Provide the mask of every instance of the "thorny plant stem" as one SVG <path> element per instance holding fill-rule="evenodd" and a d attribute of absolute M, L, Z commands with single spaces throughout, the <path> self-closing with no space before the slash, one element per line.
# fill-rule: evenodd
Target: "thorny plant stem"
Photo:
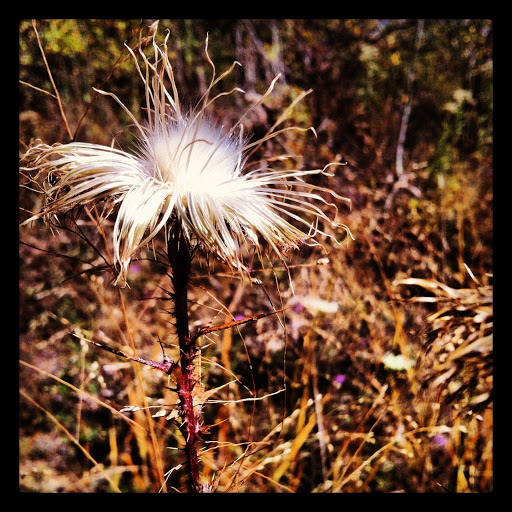
<path fill-rule="evenodd" d="M 188 317 L 188 301 L 187 288 L 190 275 L 191 261 L 191 249 L 184 235 L 179 222 L 173 222 L 170 227 L 168 247 L 168 256 L 172 271 L 172 280 L 174 292 L 174 313 L 180 350 L 180 363 L 181 375 L 178 383 L 180 400 L 183 413 L 183 421 L 182 432 L 185 438 L 185 450 L 187 454 L 189 487 L 192 492 L 199 492 L 199 466 L 197 442 L 200 428 L 198 422 L 199 413 L 194 409 L 194 389 L 195 383 L 194 360 L 196 356 L 196 338 L 191 338 L 189 330 Z"/>

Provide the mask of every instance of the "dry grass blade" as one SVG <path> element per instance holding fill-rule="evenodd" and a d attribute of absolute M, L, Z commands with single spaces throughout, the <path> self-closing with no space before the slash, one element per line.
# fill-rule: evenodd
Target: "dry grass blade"
<path fill-rule="evenodd" d="M 57 419 L 56 417 L 36 402 L 22 390 L 20 388 L 20 394 L 28 401 L 37 408 L 44 412 L 47 416 L 66 436 L 73 444 L 79 448 L 87 459 L 93 464 L 109 483 L 114 491 L 115 492 L 120 493 L 121 491 L 114 481 L 110 477 L 89 453 L 73 436 Z"/>
<path fill-rule="evenodd" d="M 106 408 L 111 412 L 118 417 L 122 419 L 131 425 L 146 432 L 145 427 L 125 416 L 121 412 L 107 404 L 107 403 L 99 399 L 87 392 L 82 390 L 52 374 L 34 366 L 22 360 L 18 360 L 20 364 L 40 373 L 45 376 L 50 378 L 68 387 L 74 391 L 78 395 L 82 394 L 91 400 Z"/>
<path fill-rule="evenodd" d="M 41 43 L 37 29 L 35 20 L 32 20 L 33 27 L 41 53 L 43 59 L 48 73 L 49 78 L 52 84 L 53 88 L 55 92 L 55 97 L 57 101 L 62 118 L 71 141 L 73 140 L 73 136 L 71 131 L 65 114 L 60 96 L 56 86 L 49 66 L 43 49 Z"/>
<path fill-rule="evenodd" d="M 291 464 L 293 464 L 303 445 L 307 440 L 312 430 L 316 424 L 316 415 L 311 413 L 309 420 L 302 430 L 298 433 L 293 442 L 290 450 L 284 459 L 274 473 L 272 479 L 277 483 L 285 473 Z"/>

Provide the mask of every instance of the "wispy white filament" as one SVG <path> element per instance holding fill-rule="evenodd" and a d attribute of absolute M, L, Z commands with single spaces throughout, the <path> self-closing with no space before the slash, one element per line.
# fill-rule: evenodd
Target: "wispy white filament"
<path fill-rule="evenodd" d="M 40 144 L 30 148 L 25 156 L 31 169 L 51 175 L 53 184 L 46 191 L 46 201 L 43 209 L 27 221 L 67 211 L 81 205 L 94 204 L 107 199 L 119 206 L 113 232 L 114 264 L 119 273 L 115 282 L 125 286 L 130 262 L 136 251 L 151 240 L 171 218 L 179 221 L 189 240 L 238 270 L 248 269 L 243 257 L 245 248 L 254 247 L 261 255 L 264 246 L 283 260 L 286 249 L 297 248 L 303 243 L 317 244 L 314 238 L 317 233 L 335 237 L 318 229 L 319 222 L 324 221 L 338 227 L 322 210 L 320 206 L 327 203 L 322 194 L 328 193 L 335 198 L 345 200 L 331 191 L 304 183 L 303 178 L 312 174 L 326 174 L 326 169 L 306 170 L 277 170 L 266 167 L 249 170 L 247 155 L 261 143 L 287 129 L 276 130 L 278 122 L 262 140 L 250 143 L 242 136 L 240 121 L 230 130 L 213 122 L 206 112 L 218 97 L 238 89 L 209 98 L 212 88 L 236 66 L 217 77 L 206 48 L 206 56 L 213 69 L 213 77 L 209 88 L 195 110 L 185 112 L 181 109 L 172 69 L 167 56 L 167 36 L 162 47 L 158 46 L 153 35 L 154 59 L 152 63 L 140 49 L 144 65 L 142 69 L 131 49 L 139 75 L 144 82 L 146 94 L 147 121 L 142 125 L 115 95 L 102 91 L 98 92 L 113 97 L 129 114 L 138 131 L 138 144 L 132 153 L 101 145 L 76 142 L 52 146 Z M 274 81 L 264 97 L 271 92 Z"/>

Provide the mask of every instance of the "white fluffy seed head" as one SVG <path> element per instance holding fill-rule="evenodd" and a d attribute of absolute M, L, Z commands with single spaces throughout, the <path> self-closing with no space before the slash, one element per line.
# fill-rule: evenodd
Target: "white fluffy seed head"
<path fill-rule="evenodd" d="M 243 145 L 236 139 L 228 134 L 222 133 L 222 128 L 215 125 L 205 118 L 191 121 L 187 118 L 169 122 L 158 130 L 148 131 L 146 138 L 140 152 L 141 162 L 147 169 L 148 174 L 153 175 L 173 187 L 180 198 L 186 200 L 187 192 L 205 192 L 217 190 L 221 184 L 228 183 L 238 172 L 239 156 L 243 151 Z"/>
<path fill-rule="evenodd" d="M 114 94 L 98 91 L 114 98 L 130 116 L 138 130 L 138 145 L 133 153 L 94 144 L 78 143 L 50 146 L 42 144 L 30 148 L 25 156 L 30 168 L 52 175 L 58 179 L 46 192 L 45 207 L 27 221 L 108 199 L 119 206 L 113 234 L 114 264 L 119 272 L 115 282 L 125 286 L 130 262 L 136 251 L 152 239 L 171 218 L 179 221 L 188 239 L 237 270 L 248 270 L 243 255 L 245 248 L 253 247 L 261 255 L 266 249 L 282 259 L 289 248 L 298 248 L 303 242 L 316 244 L 315 235 L 319 232 L 336 240 L 334 236 L 319 230 L 320 220 L 348 230 L 327 217 L 321 208 L 322 204 L 334 205 L 324 199 L 325 194 L 347 201 L 331 191 L 304 183 L 303 178 L 311 174 L 326 174 L 326 168 L 313 170 L 275 170 L 264 167 L 250 170 L 246 162 L 247 154 L 263 142 L 289 128 L 276 130 L 277 125 L 261 140 L 249 144 L 242 136 L 240 121 L 230 129 L 214 123 L 206 112 L 220 95 L 210 99 L 212 89 L 234 66 L 217 78 L 206 48 L 206 56 L 213 69 L 213 78 L 205 95 L 194 110 L 184 113 L 181 108 L 172 69 L 167 56 L 167 36 L 162 47 L 156 44 L 156 33 L 153 37 L 154 61 L 150 62 L 146 55 L 139 49 L 144 65 L 141 70 L 135 54 L 131 49 L 139 74 L 146 86 L 146 107 L 148 114 L 146 123 L 140 123 Z M 263 98 L 273 89 L 274 80 Z"/>

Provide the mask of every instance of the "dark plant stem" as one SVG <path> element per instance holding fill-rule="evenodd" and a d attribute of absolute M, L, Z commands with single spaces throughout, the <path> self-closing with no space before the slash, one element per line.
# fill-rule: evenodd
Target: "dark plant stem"
<path fill-rule="evenodd" d="M 170 231 L 168 247 L 168 256 L 172 271 L 172 280 L 174 291 L 174 313 L 180 350 L 180 362 L 181 374 L 178 385 L 183 417 L 182 432 L 185 438 L 188 467 L 189 487 L 192 492 L 199 492 L 199 465 L 197 444 L 199 431 L 198 416 L 194 407 L 194 398 L 195 374 L 194 370 L 196 353 L 195 339 L 191 339 L 189 330 L 188 317 L 188 303 L 187 290 L 191 266 L 191 249 L 178 222 L 174 222 L 170 227 Z"/>

